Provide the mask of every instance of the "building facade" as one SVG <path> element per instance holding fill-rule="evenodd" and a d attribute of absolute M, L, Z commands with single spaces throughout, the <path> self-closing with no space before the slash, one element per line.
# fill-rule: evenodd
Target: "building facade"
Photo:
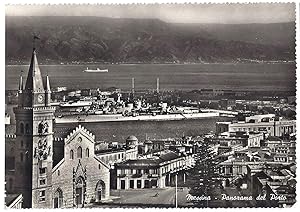
<path fill-rule="evenodd" d="M 164 188 L 171 185 L 175 179 L 175 175 L 180 173 L 180 176 L 184 182 L 185 180 L 185 175 L 184 170 L 191 169 L 194 165 L 194 157 L 191 155 L 180 155 L 174 152 L 170 151 L 163 154 L 158 157 L 143 159 L 129 160 L 119 163 L 115 164 L 115 166 L 117 177 L 116 179 L 117 189 L 131 189 L 154 188 Z"/>
<path fill-rule="evenodd" d="M 224 132 L 235 132 L 239 131 L 248 132 L 265 132 L 272 136 L 282 136 L 291 134 L 296 132 L 296 121 L 294 120 L 286 120 L 278 119 L 280 120 L 275 120 L 273 115 L 271 119 L 270 114 L 266 114 L 268 115 L 263 115 L 257 116 L 247 117 L 246 121 L 240 122 L 217 122 L 216 125 L 216 133 L 218 134 Z"/>

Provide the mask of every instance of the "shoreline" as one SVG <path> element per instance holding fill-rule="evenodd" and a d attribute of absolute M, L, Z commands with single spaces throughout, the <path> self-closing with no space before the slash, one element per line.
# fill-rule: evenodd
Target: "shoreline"
<path fill-rule="evenodd" d="M 44 64 L 40 63 L 39 66 L 72 66 L 91 65 L 109 65 L 109 66 L 113 65 L 119 66 L 117 65 L 124 66 L 144 65 L 231 65 L 250 64 L 256 64 L 260 65 L 265 64 L 296 64 L 296 61 L 286 61 L 288 62 L 280 61 L 265 61 L 263 62 L 226 62 L 200 63 L 120 63 L 116 64 L 108 63 L 89 63 L 69 64 L 58 64 L 60 63 L 54 64 Z M 31 64 L 5 64 L 5 67 L 26 66 L 28 66 Z"/>
<path fill-rule="evenodd" d="M 121 114 L 107 115 L 91 115 L 85 116 L 87 115 L 75 116 L 67 116 L 60 118 L 56 117 L 55 119 L 55 123 L 57 124 L 74 123 L 87 123 L 108 122 L 117 122 L 138 121 L 167 121 L 180 120 L 197 119 L 208 118 L 221 117 L 220 113 L 218 112 L 206 112 L 208 113 L 186 114 L 179 114 L 157 115 L 144 115 L 132 117 L 133 116 L 122 116 Z"/>

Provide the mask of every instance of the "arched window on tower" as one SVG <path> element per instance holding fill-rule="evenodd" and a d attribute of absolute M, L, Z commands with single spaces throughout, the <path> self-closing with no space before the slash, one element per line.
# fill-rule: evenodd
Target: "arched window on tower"
<path fill-rule="evenodd" d="M 70 150 L 70 159 L 74 160 L 72 159 L 74 159 L 74 154 L 73 150 Z"/>
<path fill-rule="evenodd" d="M 20 133 L 23 134 L 24 134 L 24 124 L 22 123 L 20 123 Z"/>
<path fill-rule="evenodd" d="M 25 127 L 25 133 L 28 134 L 30 133 L 30 130 L 28 122 Z"/>
<path fill-rule="evenodd" d="M 29 159 L 29 152 L 27 150 L 25 153 L 25 158 L 27 162 Z"/>
<path fill-rule="evenodd" d="M 86 157 L 89 157 L 89 148 L 86 148 Z"/>
<path fill-rule="evenodd" d="M 23 162 L 23 153 L 21 151 L 20 156 L 20 161 Z"/>
<path fill-rule="evenodd" d="M 77 158 L 82 158 L 82 148 L 79 146 L 77 150 Z"/>
<path fill-rule="evenodd" d="M 38 132 L 39 134 L 43 133 L 43 127 L 44 127 L 43 123 L 39 123 L 38 128 Z"/>
<path fill-rule="evenodd" d="M 11 177 L 9 180 L 9 190 L 12 190 L 13 186 L 13 179 Z"/>

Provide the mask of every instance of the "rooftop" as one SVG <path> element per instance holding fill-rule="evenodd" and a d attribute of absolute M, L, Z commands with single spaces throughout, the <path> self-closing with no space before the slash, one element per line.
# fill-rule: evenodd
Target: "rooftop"
<path fill-rule="evenodd" d="M 6 194 L 5 200 L 5 204 L 6 206 L 10 206 L 10 204 L 11 204 L 20 196 L 22 195 L 20 194 Z"/>
<path fill-rule="evenodd" d="M 142 159 L 128 160 L 117 164 L 117 166 L 122 167 L 133 167 L 150 166 L 159 166 L 160 163 L 171 161 L 175 159 L 182 157 L 180 156 L 174 152 L 168 152 L 164 154 L 163 154 L 156 158 Z"/>

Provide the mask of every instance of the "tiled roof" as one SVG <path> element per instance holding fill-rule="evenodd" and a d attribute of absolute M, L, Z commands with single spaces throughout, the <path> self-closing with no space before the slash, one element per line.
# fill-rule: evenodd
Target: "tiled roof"
<path fill-rule="evenodd" d="M 156 159 L 138 159 L 134 160 L 129 160 L 116 164 L 116 166 L 121 167 L 129 167 L 129 168 L 145 166 L 145 167 L 152 166 L 158 166 L 159 164 L 158 160 Z"/>
<path fill-rule="evenodd" d="M 159 159 L 157 159 L 161 162 L 164 162 L 173 160 L 179 158 L 180 156 L 174 152 L 169 152 L 167 153 L 160 156 L 159 155 Z"/>

